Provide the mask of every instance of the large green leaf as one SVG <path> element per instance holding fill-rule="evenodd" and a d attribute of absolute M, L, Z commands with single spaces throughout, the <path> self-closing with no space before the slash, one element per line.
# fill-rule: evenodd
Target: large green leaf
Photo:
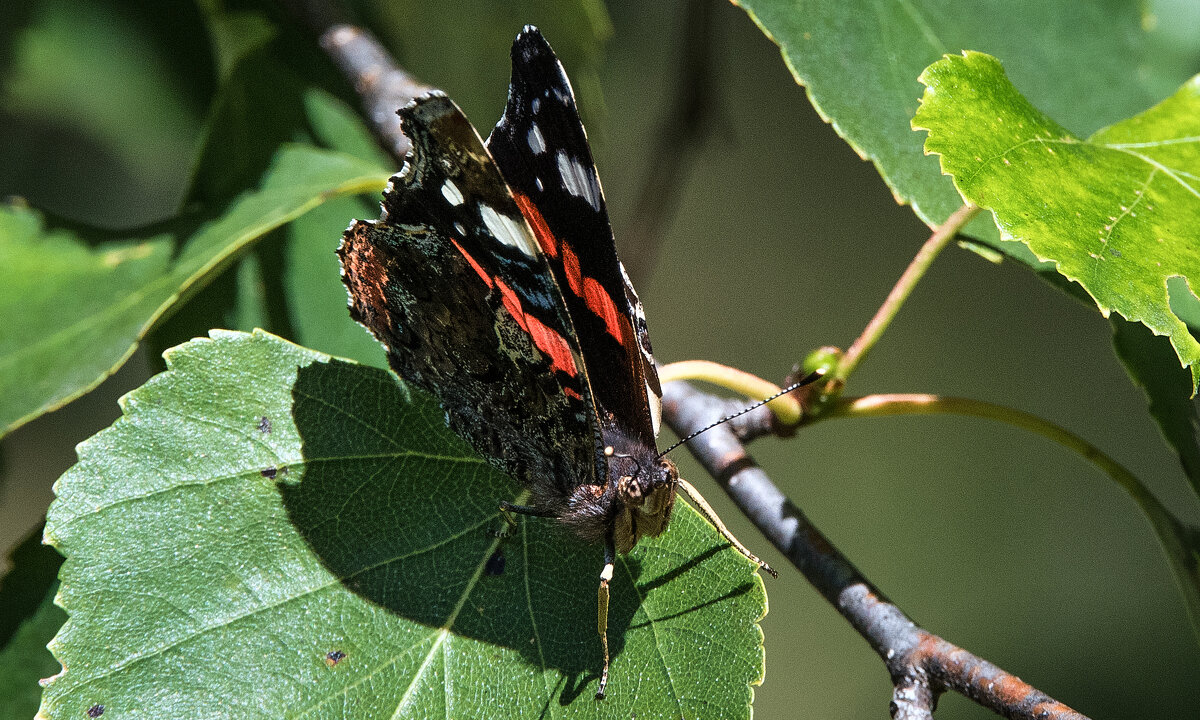
<path fill-rule="evenodd" d="M 943 55 L 973 48 L 1001 58 L 1018 84 L 1033 101 L 1074 131 L 1086 134 L 1131 115 L 1164 98 L 1193 73 L 1200 55 L 1200 4 L 1172 2 L 1074 2 L 1070 0 L 1016 0 L 1000 3 L 983 0 L 911 0 L 907 2 L 847 2 L 799 3 L 794 0 L 735 0 L 779 46 L 796 81 L 805 86 L 814 105 L 848 143 L 874 164 L 900 201 L 912 204 L 917 214 L 931 226 L 939 224 L 962 202 L 949 181 L 939 175 L 935 160 L 923 156 L 921 137 L 909 131 L 922 89 L 917 79 L 922 70 Z M 985 217 L 968 226 L 972 235 L 994 242 L 998 234 Z M 1013 243 L 1000 249 L 1025 261 L 1033 259 Z"/>
<path fill-rule="evenodd" d="M 1088 291 L 1105 317 L 1112 311 L 1170 338 L 1183 365 L 1192 367 L 1192 385 L 1200 381 L 1200 344 L 1171 307 L 1167 279 L 1178 276 L 1193 286 L 1200 281 L 1200 245 L 1196 242 L 1200 221 L 1200 75 L 1151 110 L 1101 130 L 1083 142 L 1029 103 L 1011 83 L 997 59 L 974 51 L 948 57 L 928 67 L 921 80 L 928 86 L 913 126 L 929 130 L 926 150 L 940 155 L 942 165 L 966 200 L 992 211 L 1004 237 L 1024 242 L 1040 260 L 1054 262 L 1059 273 Z"/>
<path fill-rule="evenodd" d="M 296 38 L 258 13 L 229 10 L 218 0 L 202 0 L 201 5 L 223 81 L 209 111 L 192 176 L 188 199 L 203 207 L 220 206 L 231 197 L 255 185 L 281 146 L 291 142 L 313 144 L 361 159 L 379 168 L 391 165 L 384 156 L 363 152 L 361 137 L 343 147 L 332 145 L 312 129 L 334 124 L 309 97 L 327 95 L 314 87 L 326 73 L 305 73 L 305 65 L 316 51 L 309 38 Z M 260 327 L 319 349 L 359 359 L 358 348 L 316 345 L 295 334 L 285 284 L 293 275 L 289 252 L 291 230 L 284 226 L 258 244 L 238 267 L 231 267 L 177 309 L 146 337 L 147 351 L 157 359 L 164 350 L 217 327 L 247 330 Z M 314 307 L 328 295 L 321 292 L 329 283 L 340 286 L 336 264 L 331 275 L 300 293 Z M 341 205 L 343 227 L 328 229 L 324 238 L 333 248 L 351 214 L 346 212 L 346 198 L 338 197 L 325 204 Z M 304 214 L 293 222 L 304 222 Z"/>
<path fill-rule="evenodd" d="M 0 718 L 17 720 L 35 717 L 42 693 L 40 681 L 53 675 L 61 669 L 59 664 L 47 649 L 47 644 L 60 629 L 66 618 L 65 613 L 53 603 L 55 589 L 51 588 L 45 595 L 35 612 L 22 622 L 6 646 L 0 652 Z"/>
<path fill-rule="evenodd" d="M 212 339 L 192 341 L 167 353 L 170 369 L 123 399 L 123 419 L 79 447 L 80 462 L 59 481 L 46 535 L 68 558 L 61 575 L 60 601 L 71 617 L 51 647 L 67 670 L 46 687 L 41 716 L 75 719 L 98 703 L 122 718 L 433 717 L 749 717 L 752 688 L 763 674 L 759 620 L 766 609 L 762 585 L 750 563 L 733 551 L 694 512 L 682 508 L 664 537 L 640 545 L 618 563 L 609 620 L 614 652 L 608 701 L 592 699 L 600 663 L 594 611 L 601 550 L 571 540 L 543 519 L 523 519 L 510 539 L 498 540 L 498 502 L 526 497 L 513 481 L 495 472 L 446 429 L 442 409 L 429 398 L 398 383 L 385 371 L 335 360 L 267 335 L 214 331 Z"/>
<path fill-rule="evenodd" d="M 0 208 L 0 314 L 7 319 L 0 341 L 0 432 L 6 431 L 91 389 L 130 355 L 143 334 L 178 302 L 219 271 L 249 242 L 333 197 L 381 188 L 389 174 L 377 166 L 345 155 L 301 146 L 282 147 L 258 190 L 240 195 L 217 217 L 185 231 L 167 232 L 131 241 L 107 242 L 93 248 L 67 231 L 44 229 L 38 214 L 19 207 Z"/>

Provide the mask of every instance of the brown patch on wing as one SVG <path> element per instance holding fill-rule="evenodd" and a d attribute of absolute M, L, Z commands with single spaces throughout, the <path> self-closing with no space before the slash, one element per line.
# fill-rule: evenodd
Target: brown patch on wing
<path fill-rule="evenodd" d="M 388 279 L 384 260 L 369 239 L 369 234 L 375 223 L 356 220 L 344 233 L 337 252 L 342 264 L 342 278 L 349 292 L 352 318 L 370 328 L 393 326 L 393 320 L 387 306 L 384 287 Z"/>

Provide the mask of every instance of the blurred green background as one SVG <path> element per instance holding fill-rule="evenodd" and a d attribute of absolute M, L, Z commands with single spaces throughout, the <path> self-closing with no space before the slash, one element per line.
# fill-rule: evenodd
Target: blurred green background
<path fill-rule="evenodd" d="M 764 441 L 751 448 L 762 465 L 859 568 L 917 621 L 1095 718 L 1200 718 L 1200 653 L 1163 557 L 1146 522 L 1120 489 L 1079 458 L 1039 438 L 981 419 L 915 417 L 822 423 L 786 441 Z M 680 182 L 680 207 L 667 223 L 657 267 L 639 286 L 660 361 L 708 358 L 778 380 L 817 345 L 849 346 L 929 232 L 813 110 L 772 44 L 738 8 L 711 0 L 714 109 L 710 130 Z M 0 195 L 15 195 L 68 220 L 125 228 L 170 216 L 183 196 L 215 80 L 200 15 L 192 4 L 57 0 L 6 9 L 0 29 Z M 1200 507 L 1111 350 L 1109 325 L 1093 308 L 1071 301 L 1014 263 L 994 265 L 953 246 L 940 257 L 848 388 L 849 393 L 924 392 L 973 397 L 1030 411 L 1079 433 L 1127 466 L 1185 521 L 1200 524 Z M 409 70 L 456 98 L 483 133 L 498 119 L 507 91 L 508 44 L 524 22 L 539 24 L 562 57 L 581 97 L 619 243 L 626 233 L 662 118 L 672 101 L 686 11 L 685 2 L 488 3 L 365 3 L 361 10 Z M 879 659 L 796 572 L 768 582 L 767 679 L 757 693 L 757 717 L 886 718 L 891 685 Z M 73 446 L 118 417 L 117 397 L 140 384 L 156 364 L 142 352 L 93 394 L 16 431 L 0 443 L 0 546 L 7 549 L 38 525 L 51 498 L 51 483 L 74 461 Z M 785 564 L 682 454 L 683 472 L 707 494 L 738 536 L 775 566 Z M 952 693 L 943 698 L 938 718 L 983 718 L 991 715 Z M 581 38 L 580 17 L 612 32 L 601 53 Z M 640 249 L 621 245 L 627 259 Z"/>

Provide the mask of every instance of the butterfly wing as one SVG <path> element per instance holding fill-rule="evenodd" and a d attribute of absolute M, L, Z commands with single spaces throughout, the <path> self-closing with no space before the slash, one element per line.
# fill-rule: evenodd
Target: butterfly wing
<path fill-rule="evenodd" d="M 551 48 L 536 28 L 527 25 L 514 42 L 512 53 L 513 68 L 507 105 L 503 116 L 488 138 L 488 146 L 547 258 L 564 297 L 593 386 L 594 396 L 601 410 L 601 423 L 613 423 L 653 449 L 660 422 L 661 390 L 651 351 L 643 309 L 617 256 L 603 194 L 568 78 Z"/>
<path fill-rule="evenodd" d="M 603 482 L 601 459 L 597 454 L 598 429 L 587 374 L 562 295 L 528 225 L 488 151 L 460 109 L 445 95 L 435 93 L 419 98 L 401 111 L 404 131 L 414 146 L 404 167 L 388 184 L 380 221 L 355 221 L 344 234 L 339 251 L 352 314 L 386 346 L 391 367 L 401 376 L 440 398 L 452 428 L 490 461 L 531 488 L 536 506 L 546 511 L 561 512 L 569 492 L 582 483 Z"/>

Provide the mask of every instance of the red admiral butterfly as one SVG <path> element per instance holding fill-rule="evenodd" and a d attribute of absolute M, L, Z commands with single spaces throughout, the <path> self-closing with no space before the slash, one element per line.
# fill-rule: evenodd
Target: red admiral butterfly
<path fill-rule="evenodd" d="M 585 540 L 605 545 L 598 597 L 598 630 L 603 644 L 604 666 L 596 696 L 603 698 L 608 677 L 607 606 L 616 553 L 628 553 L 641 537 L 659 535 L 667 528 L 677 491 L 682 491 L 741 553 L 775 574 L 731 536 L 697 492 L 657 450 L 661 391 L 642 307 L 617 256 L 603 195 L 569 81 L 558 59 L 537 29 L 527 25 L 514 42 L 512 80 L 504 114 L 485 144 L 458 107 L 438 91 L 418 98 L 398 112 L 413 147 L 402 170 L 388 184 L 379 221 L 355 221 L 344 234 L 339 251 L 352 314 L 386 346 L 390 365 L 401 377 L 438 396 L 451 427 L 494 465 L 522 482 L 529 491 L 529 505 L 501 504 L 503 511 L 553 518 Z"/>

